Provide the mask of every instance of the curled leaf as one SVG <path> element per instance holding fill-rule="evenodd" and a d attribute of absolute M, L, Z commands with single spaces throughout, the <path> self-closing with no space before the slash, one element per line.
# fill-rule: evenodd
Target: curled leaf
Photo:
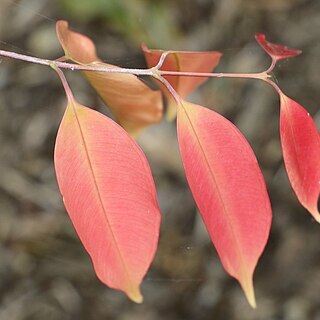
<path fill-rule="evenodd" d="M 163 107 L 161 92 L 153 90 L 143 83 L 137 76 L 131 74 L 109 73 L 101 72 L 83 71 L 84 74 L 90 83 L 108 106 L 119 122 L 131 135 L 137 136 L 143 128 L 151 124 L 157 123 L 162 119 Z M 56 26 L 58 38 L 65 52 L 67 58 L 79 64 L 94 66 L 102 66 L 108 68 L 118 68 L 115 66 L 104 63 L 97 57 L 95 45 L 89 38 L 81 34 L 69 30 L 67 21 L 58 21 Z"/>
<path fill-rule="evenodd" d="M 65 206 L 81 241 L 91 257 L 98 278 L 109 287 L 125 292 L 129 298 L 138 303 L 142 302 L 142 296 L 140 292 L 140 284 L 154 257 L 158 241 L 160 222 L 160 213 L 157 201 L 155 187 L 147 160 L 141 150 L 134 141 L 122 128 L 109 118 L 91 109 L 80 105 L 69 95 L 69 103 L 58 132 L 54 154 L 56 174 L 60 190 L 63 197 Z"/>
<path fill-rule="evenodd" d="M 281 102 L 280 121 L 280 134 L 284 161 L 286 170 L 291 184 L 300 202 L 312 215 L 316 221 L 320 222 L 320 216 L 318 208 L 318 202 L 320 190 L 320 140 L 318 131 L 315 123 L 309 113 L 299 104 L 282 93 L 280 95 Z"/>
<path fill-rule="evenodd" d="M 202 73 L 211 72 L 218 64 L 222 54 L 219 52 L 213 51 L 205 52 L 183 51 L 170 51 L 160 69 L 160 70 L 184 72 L 204 72 Z M 184 99 L 194 90 L 208 79 L 207 77 L 174 76 L 163 76 L 168 81 L 178 94 Z M 162 50 L 148 49 L 146 45 L 142 43 L 142 48 L 149 68 L 156 66 L 161 56 L 165 51 Z M 168 100 L 168 118 L 172 120 L 176 115 L 176 104 L 171 95 L 167 90 L 164 90 Z"/>
<path fill-rule="evenodd" d="M 254 154 L 247 141 L 235 126 L 225 118 L 211 110 L 184 101 L 178 109 L 178 136 L 181 153 L 187 179 L 193 195 L 213 243 L 217 250 L 223 265 L 227 272 L 239 281 L 251 306 L 255 308 L 255 301 L 253 285 L 253 274 L 259 258 L 262 253 L 267 241 L 271 224 L 271 207 L 263 177 Z"/>
<path fill-rule="evenodd" d="M 255 37 L 260 46 L 263 48 L 266 53 L 268 53 L 271 58 L 275 61 L 276 61 L 287 58 L 291 58 L 301 54 L 302 51 L 300 50 L 293 49 L 283 45 L 277 44 L 272 43 L 266 40 L 266 36 L 263 34 L 257 34 Z"/>

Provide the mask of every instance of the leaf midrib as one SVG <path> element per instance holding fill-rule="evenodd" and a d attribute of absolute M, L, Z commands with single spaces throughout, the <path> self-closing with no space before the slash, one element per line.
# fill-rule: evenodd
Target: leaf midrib
<path fill-rule="evenodd" d="M 74 102 L 72 102 L 72 110 L 76 119 L 80 134 L 82 142 L 82 145 L 85 151 L 86 158 L 89 166 L 91 175 L 98 199 L 99 204 L 100 203 L 102 210 L 103 211 L 106 223 L 111 233 L 112 239 L 114 244 L 116 248 L 120 259 L 125 271 L 129 281 L 131 282 L 127 265 L 123 256 L 120 250 L 118 242 L 116 237 L 111 227 L 111 225 L 107 215 L 107 211 L 104 205 L 95 174 L 95 172 L 92 163 L 84 136 L 80 120 L 77 113 L 76 108 L 77 108 L 74 104 Z"/>
<path fill-rule="evenodd" d="M 245 267 L 244 261 L 234 230 L 231 223 L 231 219 L 229 213 L 228 213 L 219 188 L 215 177 L 211 169 L 208 158 L 207 157 L 196 130 L 188 113 L 184 106 L 183 105 L 183 110 L 185 113 L 196 138 L 201 151 L 205 160 L 206 165 L 209 169 L 211 179 L 216 187 L 217 192 L 221 203 L 223 208 L 224 216 L 226 217 L 229 228 L 230 231 L 237 251 L 241 266 L 241 274 L 245 275 L 246 280 L 247 278 L 247 273 Z"/>

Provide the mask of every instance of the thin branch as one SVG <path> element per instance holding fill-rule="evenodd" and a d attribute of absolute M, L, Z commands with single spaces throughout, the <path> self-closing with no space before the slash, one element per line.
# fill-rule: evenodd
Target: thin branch
<path fill-rule="evenodd" d="M 51 67 L 56 71 L 61 81 L 66 93 L 67 97 L 69 103 L 74 99 L 73 96 L 72 92 L 66 79 L 64 74 L 61 69 L 53 65 Z"/>
<path fill-rule="evenodd" d="M 171 94 L 176 102 L 178 106 L 180 106 L 179 105 L 183 107 L 182 100 L 180 96 L 176 91 L 171 85 L 168 80 L 167 80 L 160 75 L 157 74 L 156 77 L 154 74 L 154 77 L 164 84 Z"/>
<path fill-rule="evenodd" d="M 272 61 L 269 68 L 264 72 L 269 73 L 271 73 L 275 67 L 276 66 L 277 60 L 273 58 L 272 57 Z"/>
<path fill-rule="evenodd" d="M 155 69 L 160 70 L 160 69 L 162 66 L 166 58 L 171 52 L 170 51 L 166 51 L 162 53 L 159 60 L 158 64 L 154 67 Z"/>
<path fill-rule="evenodd" d="M 262 78 L 259 80 L 261 80 L 271 85 L 280 96 L 281 96 L 282 92 L 278 85 L 273 81 L 268 78 Z"/>
<path fill-rule="evenodd" d="M 200 77 L 205 77 L 226 78 L 244 78 L 257 79 L 268 78 L 271 76 L 266 73 L 267 72 L 254 73 L 250 73 L 246 74 L 242 73 L 206 73 L 190 72 L 170 71 L 165 71 L 159 70 L 158 73 L 162 76 L 179 76 Z"/>
<path fill-rule="evenodd" d="M 39 58 L 7 51 L 0 50 L 0 56 L 8 57 L 14 59 L 42 65 L 51 66 L 49 67 L 55 66 L 58 68 L 74 70 L 89 71 L 101 72 L 112 73 L 120 73 L 140 75 L 147 75 L 152 76 L 152 69 L 140 69 L 118 68 L 109 68 L 101 66 L 96 66 L 82 65 L 70 63 L 63 62 L 58 60 L 53 60 L 43 59 Z"/>
<path fill-rule="evenodd" d="M 95 66 L 91 65 L 82 65 L 55 60 L 51 60 L 34 57 L 4 50 L 0 50 L 0 56 L 8 57 L 14 59 L 42 65 L 64 69 L 86 71 L 93 71 L 98 72 L 113 73 L 132 74 L 140 76 L 144 75 L 147 76 L 151 76 L 156 78 L 160 75 L 161 76 L 178 76 L 201 77 L 231 78 L 242 78 L 261 79 L 268 78 L 271 76 L 264 72 L 247 74 L 241 73 L 205 73 L 189 72 L 171 71 L 159 70 L 163 63 L 167 55 L 166 53 L 162 55 L 159 62 L 157 66 L 149 69 L 114 68 L 105 67 L 100 65 Z"/>

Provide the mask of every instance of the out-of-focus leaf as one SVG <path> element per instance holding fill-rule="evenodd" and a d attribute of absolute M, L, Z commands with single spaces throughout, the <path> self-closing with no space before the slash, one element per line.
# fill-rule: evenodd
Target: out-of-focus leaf
<path fill-rule="evenodd" d="M 147 160 L 141 150 L 134 141 L 122 128 L 109 118 L 93 110 L 78 104 L 73 98 L 69 96 L 69 103 L 60 126 L 56 142 L 54 159 L 57 178 L 60 190 L 67 210 L 81 241 L 91 257 L 98 278 L 109 287 L 125 292 L 129 298 L 138 303 L 142 302 L 143 298 L 140 292 L 140 284 L 154 257 L 158 241 L 160 222 L 160 213 L 157 201 L 155 187 Z"/>
<path fill-rule="evenodd" d="M 182 51 L 168 51 L 170 52 L 167 56 L 160 70 L 184 72 L 204 72 L 202 73 L 211 72 L 218 64 L 222 54 L 214 51 L 204 52 Z M 208 79 L 207 77 L 174 76 L 163 76 L 168 81 L 178 94 L 184 99 L 194 90 Z M 165 51 L 162 50 L 148 49 L 146 45 L 142 43 L 142 48 L 149 68 L 156 66 L 161 56 Z M 168 101 L 168 119 L 172 120 L 176 115 L 176 104 L 170 93 L 165 89 L 164 91 L 166 94 Z"/>
<path fill-rule="evenodd" d="M 178 136 L 181 153 L 187 179 L 200 212 L 212 240 L 217 250 L 223 265 L 227 272 L 239 281 L 251 306 L 255 307 L 255 301 L 253 285 L 253 274 L 259 258 L 263 251 L 267 241 L 270 229 L 272 216 L 270 203 L 263 177 L 254 154 L 246 139 L 234 125 L 220 115 L 208 109 L 184 101 L 178 109 Z"/>
<path fill-rule="evenodd" d="M 169 45 L 174 41 L 178 41 L 181 36 L 181 32 L 179 26 L 175 21 L 175 14 L 172 6 L 168 6 L 167 1 L 150 1 L 132 0 L 128 1 L 110 0 L 79 0 L 75 1 L 65 0 L 57 0 L 62 6 L 65 13 L 71 20 L 86 24 L 99 21 L 99 26 L 109 31 L 119 33 L 127 37 L 130 42 L 135 42 L 138 46 L 143 40 L 155 45 L 158 43 Z"/>
<path fill-rule="evenodd" d="M 271 43 L 266 40 L 266 36 L 263 34 L 257 34 L 255 37 L 256 39 L 259 44 L 270 57 L 275 61 L 276 61 L 287 58 L 291 58 L 301 54 L 302 51 L 300 50 L 293 49 L 283 45 Z"/>
<path fill-rule="evenodd" d="M 131 135 L 137 136 L 142 129 L 151 124 L 157 123 L 162 119 L 163 107 L 161 92 L 153 90 L 146 85 L 135 76 L 131 74 L 110 73 L 83 71 L 84 74 L 90 83 L 108 106 L 119 122 Z M 67 58 L 79 64 L 95 66 L 102 66 L 108 68 L 118 68 L 115 66 L 104 63 L 97 57 L 95 45 L 89 38 L 83 35 L 69 30 L 67 21 L 57 21 L 57 35 Z"/>

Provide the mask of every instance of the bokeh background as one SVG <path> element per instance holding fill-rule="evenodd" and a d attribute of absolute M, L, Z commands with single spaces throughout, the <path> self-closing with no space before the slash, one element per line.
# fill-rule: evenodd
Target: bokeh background
<path fill-rule="evenodd" d="M 145 299 L 143 305 L 135 305 L 122 294 L 109 289 L 96 279 L 88 256 L 80 243 L 64 209 L 57 187 L 53 166 L 53 152 L 55 136 L 66 102 L 62 87 L 56 75 L 48 68 L 2 58 L 0 65 L 0 320 L 98 320 L 102 319 L 133 320 L 254 320 L 320 320 L 320 227 L 298 203 L 288 183 L 282 162 L 278 128 L 279 101 L 274 91 L 264 83 L 251 80 L 213 79 L 209 81 L 190 97 L 191 101 L 210 107 L 230 119 L 240 128 L 252 145 L 265 176 L 273 208 L 273 224 L 269 242 L 255 273 L 255 285 L 258 308 L 254 311 L 248 305 L 238 284 L 224 272 L 204 227 L 186 183 L 178 150 L 174 123 L 163 122 L 159 125 L 150 127 L 139 137 L 139 143 L 150 161 L 156 184 L 163 217 L 159 250 L 142 286 Z M 275 71 L 274 76 L 285 93 L 299 102 L 320 122 L 320 0 L 104 0 L 0 0 L 0 45 L 2 49 L 54 59 L 62 55 L 55 33 L 55 20 L 67 19 L 73 29 L 86 34 L 96 42 L 100 57 L 110 63 L 132 67 L 145 67 L 140 48 L 141 41 L 154 48 L 185 50 L 218 50 L 225 54 L 217 70 L 227 72 L 255 72 L 264 70 L 269 64 L 269 59 L 254 41 L 254 33 L 265 32 L 270 40 L 303 50 L 303 55 L 289 61 L 283 61 Z M 67 77 L 78 101 L 104 112 L 106 108 L 77 71 L 66 71 Z"/>

